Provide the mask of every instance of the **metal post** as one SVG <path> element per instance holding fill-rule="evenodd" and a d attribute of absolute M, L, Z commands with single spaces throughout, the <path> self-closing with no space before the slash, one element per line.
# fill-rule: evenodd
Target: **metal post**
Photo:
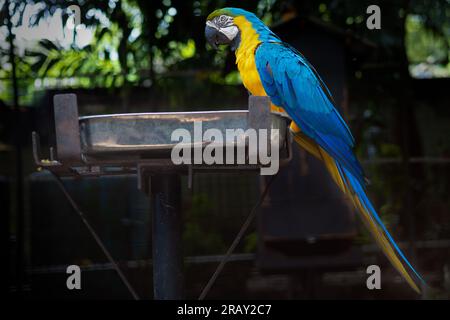
<path fill-rule="evenodd" d="M 180 176 L 175 174 L 164 174 L 166 175 L 151 176 L 149 183 L 149 193 L 151 204 L 152 215 L 153 253 L 153 271 L 154 299 L 161 300 L 171 300 L 182 299 L 183 295 L 183 261 L 181 241 L 182 227 L 182 219 L 180 207 L 180 195 L 181 189 Z"/>

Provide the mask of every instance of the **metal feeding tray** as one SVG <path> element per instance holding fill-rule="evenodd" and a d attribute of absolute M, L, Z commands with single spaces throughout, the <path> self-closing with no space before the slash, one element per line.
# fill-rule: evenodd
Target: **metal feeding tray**
<path fill-rule="evenodd" d="M 38 135 L 33 132 L 33 143 L 35 160 L 38 165 L 56 172 L 60 175 L 100 175 L 136 172 L 142 166 L 158 171 L 189 171 L 189 169 L 215 170 L 228 169 L 242 170 L 259 169 L 263 164 L 215 165 L 196 164 L 188 165 L 174 165 L 170 157 L 172 148 L 180 142 L 172 140 L 172 132 L 176 129 L 185 129 L 192 139 L 188 146 L 194 148 L 199 147 L 203 148 L 211 142 L 195 139 L 195 125 L 201 122 L 201 138 L 207 129 L 218 129 L 223 137 L 223 148 L 236 147 L 235 137 L 227 136 L 227 130 L 242 129 L 242 133 L 249 129 L 268 129 L 268 150 L 273 142 L 279 145 L 280 165 L 288 161 L 291 154 L 287 119 L 270 112 L 268 97 L 249 97 L 249 110 L 236 110 L 189 112 L 133 113 L 89 116 L 78 117 L 76 94 L 61 94 L 54 97 L 55 128 L 57 157 L 55 158 L 52 147 L 50 151 L 50 160 L 41 160 Z"/>
<path fill-rule="evenodd" d="M 80 133 L 82 153 L 88 157 L 94 157 L 125 156 L 139 159 L 169 156 L 173 147 L 179 143 L 171 140 L 171 133 L 178 129 L 186 130 L 193 140 L 194 134 L 194 125 L 201 122 L 202 133 L 209 129 L 218 129 L 223 135 L 225 147 L 236 145 L 236 139 L 232 139 L 226 135 L 226 130 L 233 130 L 240 129 L 245 130 L 249 129 L 249 110 L 234 110 L 228 111 L 183 112 L 151 113 L 140 113 L 120 114 L 80 117 Z M 279 134 L 271 133 L 271 143 L 278 139 L 278 144 L 282 146 L 286 135 L 286 124 L 284 119 L 274 114 L 270 114 L 271 129 L 278 129 Z M 206 146 L 210 141 L 201 141 L 196 145 Z M 191 147 L 191 144 L 181 143 L 179 144 Z"/>

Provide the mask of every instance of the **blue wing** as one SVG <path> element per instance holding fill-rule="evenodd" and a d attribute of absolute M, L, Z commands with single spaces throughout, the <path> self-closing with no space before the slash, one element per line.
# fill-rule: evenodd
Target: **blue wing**
<path fill-rule="evenodd" d="M 264 88 L 274 104 L 282 107 L 299 127 L 305 135 L 312 139 L 333 157 L 341 165 L 352 173 L 364 186 L 364 176 L 362 168 L 353 153 L 354 139 L 348 127 L 333 104 L 330 93 L 318 74 L 300 53 L 286 44 L 277 42 L 264 42 L 256 49 L 255 60 L 257 69 Z"/>

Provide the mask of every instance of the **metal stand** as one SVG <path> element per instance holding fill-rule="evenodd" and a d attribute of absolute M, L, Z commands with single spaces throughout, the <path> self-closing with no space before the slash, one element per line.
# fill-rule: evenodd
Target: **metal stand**
<path fill-rule="evenodd" d="M 215 165 L 175 165 L 170 158 L 170 153 L 175 143 L 170 137 L 174 128 L 183 128 L 193 135 L 193 126 L 196 121 L 205 122 L 205 126 L 219 129 L 223 134 L 229 129 L 264 129 L 269 131 L 268 144 L 276 141 L 280 151 L 280 167 L 289 162 L 292 156 L 290 135 L 288 131 L 287 120 L 270 112 L 270 101 L 268 97 L 249 97 L 248 110 L 237 110 L 194 112 L 125 114 L 78 117 L 77 97 L 73 93 L 54 96 L 55 132 L 57 145 L 57 156 L 55 160 L 54 149 L 50 148 L 49 159 L 43 159 L 40 150 L 39 135 L 33 131 L 33 153 L 36 165 L 52 172 L 59 177 L 63 176 L 80 177 L 130 174 L 138 174 L 138 188 L 149 196 L 151 203 L 153 238 L 153 275 L 155 299 L 183 299 L 183 289 L 182 221 L 180 202 L 181 189 L 180 184 L 181 175 L 188 174 L 188 187 L 192 186 L 193 169 L 198 172 L 230 170 L 241 171 L 257 171 L 263 164 Z M 272 137 L 270 131 L 278 128 L 279 134 Z M 201 142 L 206 145 L 208 141 Z"/>
<path fill-rule="evenodd" d="M 169 174 L 165 175 L 153 176 L 149 178 L 149 184 L 150 186 L 149 195 L 151 203 L 152 219 L 153 272 L 154 290 L 154 299 L 161 300 L 174 300 L 183 298 L 183 268 L 182 241 L 181 237 L 182 231 L 182 219 L 180 207 L 180 176 L 176 174 Z"/>

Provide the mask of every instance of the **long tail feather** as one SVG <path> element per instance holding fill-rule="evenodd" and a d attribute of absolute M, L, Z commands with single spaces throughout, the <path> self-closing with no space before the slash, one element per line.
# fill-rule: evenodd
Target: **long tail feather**
<path fill-rule="evenodd" d="M 392 264 L 412 288 L 418 293 L 420 293 L 420 283 L 426 284 L 421 276 L 412 266 L 400 249 L 384 225 L 368 198 L 364 189 L 359 180 L 354 177 L 351 173 L 337 163 L 330 155 L 302 133 L 297 131 L 293 133 L 295 141 L 316 157 L 323 161 L 327 169 L 336 183 L 343 192 L 348 195 L 354 204 L 363 222 L 383 252 Z"/>
<path fill-rule="evenodd" d="M 342 178 L 346 183 L 349 193 L 348 193 L 358 210 L 363 221 L 384 253 L 392 264 L 414 290 L 418 293 L 420 293 L 420 289 L 419 282 L 425 283 L 424 281 L 418 272 L 413 267 L 395 242 L 378 215 L 372 205 L 359 181 L 354 178 L 349 172 L 336 165 Z"/>

